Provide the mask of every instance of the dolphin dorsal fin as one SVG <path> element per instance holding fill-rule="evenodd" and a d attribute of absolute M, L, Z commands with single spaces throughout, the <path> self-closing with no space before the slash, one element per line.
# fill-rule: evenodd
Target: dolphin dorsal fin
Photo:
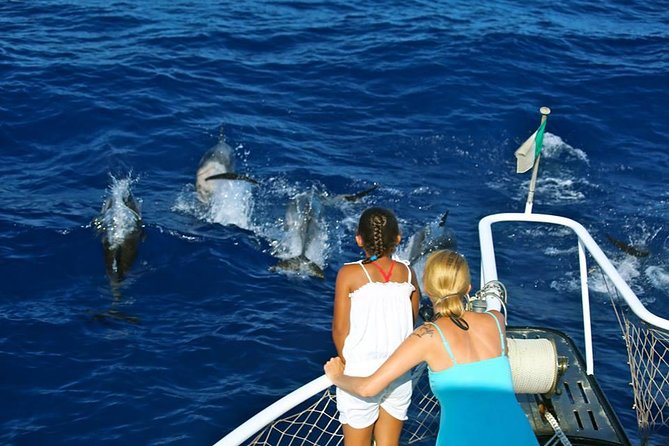
<path fill-rule="evenodd" d="M 441 227 L 445 226 L 446 222 L 449 213 L 448 209 L 444 214 L 440 220 L 439 225 Z"/>

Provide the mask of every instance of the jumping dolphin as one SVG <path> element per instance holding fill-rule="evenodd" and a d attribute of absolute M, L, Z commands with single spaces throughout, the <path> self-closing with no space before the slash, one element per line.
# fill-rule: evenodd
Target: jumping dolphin
<path fill-rule="evenodd" d="M 247 176 L 235 173 L 233 172 L 232 149 L 224 140 L 222 130 L 219 138 L 219 142 L 208 150 L 200 160 L 196 175 L 196 188 L 199 200 L 206 204 L 214 192 L 216 180 L 239 180 L 248 182 L 252 184 L 257 184 L 257 181 Z"/>
<path fill-rule="evenodd" d="M 324 229 L 324 223 L 322 215 L 322 205 L 318 193 L 313 189 L 297 195 L 290 201 L 286 209 L 285 220 L 285 226 L 286 232 L 283 247 L 287 253 L 287 257 L 280 260 L 271 270 L 276 271 L 288 271 L 320 278 L 324 278 L 323 268 L 312 259 L 324 252 L 327 235 Z"/>
<path fill-rule="evenodd" d="M 637 257 L 647 257 L 650 253 L 650 251 L 646 249 L 633 246 L 615 238 L 607 234 L 606 236 L 609 242 L 624 252 L 632 256 Z"/>
<path fill-rule="evenodd" d="M 110 190 L 110 194 L 104 202 L 100 213 L 93 221 L 93 225 L 101 236 L 105 255 L 106 271 L 113 284 L 119 284 L 126 275 L 136 258 L 139 243 L 143 237 L 143 222 L 141 216 L 140 205 L 133 195 L 130 188 L 133 180 L 129 177 L 121 180 L 114 179 Z"/>
<path fill-rule="evenodd" d="M 456 249 L 456 244 L 454 236 L 445 223 L 449 214 L 447 210 L 437 221 L 431 222 L 411 237 L 407 243 L 405 256 L 410 263 L 414 264 L 436 250 L 443 249 Z"/>

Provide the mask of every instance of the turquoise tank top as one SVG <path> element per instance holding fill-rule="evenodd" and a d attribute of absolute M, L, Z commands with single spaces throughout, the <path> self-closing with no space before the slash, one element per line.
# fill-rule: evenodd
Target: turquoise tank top
<path fill-rule="evenodd" d="M 430 386 L 440 405 L 441 410 L 439 431 L 436 445 L 481 446 L 505 445 L 524 446 L 538 446 L 539 444 L 527 418 L 516 398 L 513 387 L 510 364 L 505 354 L 505 345 L 498 319 L 487 312 L 495 321 L 499 332 L 502 354 L 497 357 L 464 364 L 458 364 L 443 333 L 437 325 L 433 323 L 453 364 L 450 368 L 435 373 L 428 368 Z"/>

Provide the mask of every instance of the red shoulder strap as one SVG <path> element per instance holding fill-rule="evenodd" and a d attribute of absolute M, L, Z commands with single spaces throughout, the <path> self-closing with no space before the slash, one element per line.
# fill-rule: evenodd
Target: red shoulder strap
<path fill-rule="evenodd" d="M 372 262 L 372 266 L 373 265 L 379 270 L 381 274 L 384 279 L 384 283 L 389 281 L 393 271 L 395 265 L 395 261 L 392 261 L 391 265 L 387 273 L 375 262 Z"/>

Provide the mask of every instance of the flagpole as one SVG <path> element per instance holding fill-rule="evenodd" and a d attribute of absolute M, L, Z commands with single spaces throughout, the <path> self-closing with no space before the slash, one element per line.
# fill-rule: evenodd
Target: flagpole
<path fill-rule="evenodd" d="M 525 209 L 525 214 L 532 214 L 533 199 L 535 191 L 537 178 L 538 174 L 538 170 L 541 152 L 536 159 L 534 164 L 533 169 L 532 175 L 530 183 L 528 196 Z M 541 124 L 543 124 L 547 118 L 551 111 L 549 107 L 544 106 L 540 108 L 540 112 L 542 115 L 541 120 Z"/>

